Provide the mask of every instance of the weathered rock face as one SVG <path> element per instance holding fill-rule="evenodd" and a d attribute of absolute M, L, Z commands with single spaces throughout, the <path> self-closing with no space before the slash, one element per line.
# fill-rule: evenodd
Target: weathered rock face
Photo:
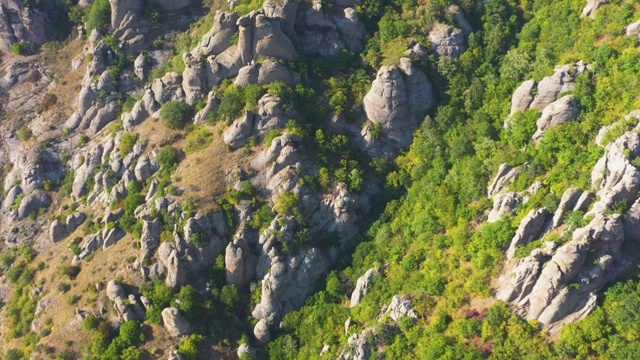
<path fill-rule="evenodd" d="M 465 35 L 463 31 L 454 27 L 440 23 L 436 23 L 429 33 L 429 39 L 431 43 L 431 50 L 440 56 L 446 56 L 454 58 L 458 57 L 466 50 L 467 46 L 465 40 Z"/>
<path fill-rule="evenodd" d="M 634 158 L 640 155 L 640 135 L 632 131 L 624 134 L 619 138 L 606 146 L 605 153 L 601 159 L 597 162 L 591 175 L 592 185 L 597 191 L 596 195 L 600 199 L 593 206 L 589 214 L 602 213 L 616 201 L 625 201 L 629 204 L 633 204 L 637 197 L 637 193 L 640 186 L 640 174 L 635 166 L 631 165 L 630 158 Z"/>
<path fill-rule="evenodd" d="M 252 132 L 253 128 L 254 118 L 253 113 L 247 110 L 242 117 L 238 119 L 230 126 L 225 131 L 223 136 L 224 142 L 228 145 L 233 149 L 236 149 L 245 145 L 248 139 Z"/>
<path fill-rule="evenodd" d="M 537 92 L 533 101 L 530 105 L 531 108 L 535 108 L 543 111 L 548 105 L 557 100 L 559 95 L 572 90 L 575 85 L 575 77 L 589 70 L 589 66 L 580 60 L 579 62 L 574 65 L 566 65 L 556 66 L 553 75 L 543 78 L 537 86 Z"/>
<path fill-rule="evenodd" d="M 538 209 L 530 212 L 523 218 L 515 235 L 511 242 L 506 254 L 507 259 L 510 260 L 515 256 L 516 248 L 520 246 L 524 246 L 536 239 L 543 233 L 545 226 L 550 214 L 546 209 Z"/>
<path fill-rule="evenodd" d="M 573 120 L 578 116 L 578 112 L 577 99 L 572 95 L 568 95 L 557 100 L 545 107 L 540 118 L 536 123 L 537 129 L 533 136 L 534 141 L 542 138 L 546 130 L 559 126 L 568 121 Z"/>
<path fill-rule="evenodd" d="M 338 6 L 326 6 L 320 1 L 313 1 L 313 3 L 303 3 L 299 5 L 297 20 L 297 43 L 302 53 L 310 56 L 314 55 L 326 58 L 332 57 L 345 49 L 358 54 L 364 49 L 362 44 L 365 34 L 365 29 L 356 12 L 351 6 L 344 7 Z"/>
<path fill-rule="evenodd" d="M 395 321 L 402 317 L 407 316 L 414 319 L 418 318 L 417 312 L 413 309 L 413 305 L 411 300 L 408 295 L 402 296 L 396 295 L 392 298 L 391 302 L 384 313 L 390 316 L 391 319 Z"/>
<path fill-rule="evenodd" d="M 433 102 L 432 87 L 425 74 L 411 63 L 408 58 L 402 58 L 400 67 L 390 66 L 384 66 L 380 68 L 370 90 L 364 98 L 364 108 L 369 120 L 380 127 L 380 139 L 391 144 L 400 149 L 408 147 L 412 140 L 412 133 L 426 115 L 426 111 L 432 107 Z M 363 129 L 363 135 L 367 143 L 375 139 L 367 139 L 367 129 Z"/>
<path fill-rule="evenodd" d="M 191 329 L 191 326 L 187 320 L 181 315 L 179 310 L 173 307 L 169 307 L 162 310 L 162 318 L 165 328 L 171 335 L 175 336 L 179 336 L 188 335 Z"/>
<path fill-rule="evenodd" d="M 355 334 L 348 338 L 347 345 L 340 354 L 339 359 L 350 360 L 365 360 L 371 358 L 372 349 L 375 344 L 367 340 L 370 339 L 376 340 L 375 335 L 375 328 L 371 327 L 364 329 L 360 334 Z"/>
<path fill-rule="evenodd" d="M 364 296 L 368 291 L 374 276 L 376 274 L 376 270 L 377 269 L 373 268 L 366 271 L 364 275 L 359 278 L 356 283 L 356 287 L 352 293 L 350 303 L 350 307 L 357 306 L 361 301 Z"/>
<path fill-rule="evenodd" d="M 632 36 L 640 37 L 640 20 L 637 21 L 628 25 L 625 30 L 625 34 Z"/>
<path fill-rule="evenodd" d="M 596 14 L 596 10 L 598 9 L 609 2 L 608 0 L 587 0 L 587 3 L 582 12 L 583 16 L 588 16 L 592 19 L 595 19 Z"/>
<path fill-rule="evenodd" d="M 10 52 L 12 44 L 22 41 L 29 42 L 38 46 L 48 41 L 49 37 L 48 26 L 49 28 L 49 19 L 45 12 L 38 9 L 25 7 L 22 0 L 5 0 L 0 5 L 0 51 L 6 52 Z"/>
<path fill-rule="evenodd" d="M 638 191 L 640 184 L 640 176 L 630 160 L 640 155 L 640 137 L 633 129 L 606 145 L 605 153 L 595 166 L 592 175 L 592 186 L 597 190 L 595 194 L 575 188 L 566 190 L 552 219 L 539 212 L 532 212 L 522 220 L 520 228 L 507 253 L 507 259 L 512 260 L 516 247 L 526 244 L 523 236 L 526 231 L 535 238 L 545 239 L 545 233 L 553 229 L 562 230 L 563 219 L 569 211 L 586 211 L 594 198 L 598 199 L 586 216 L 593 216 L 589 224 L 572 232 L 570 241 L 560 246 L 555 241 L 547 241 L 544 249 L 535 249 L 526 257 L 515 262 L 508 260 L 496 296 L 502 300 L 511 302 L 518 308 L 517 312 L 528 319 L 537 319 L 554 334 L 563 325 L 583 318 L 595 308 L 598 296 L 605 285 L 626 271 L 633 262 L 629 255 L 620 251 L 624 241 L 635 241 L 640 238 L 637 228 L 639 222 Z M 631 205 L 630 210 L 615 208 L 621 214 L 611 214 L 613 203 L 624 201 Z"/>
<path fill-rule="evenodd" d="M 536 84 L 534 80 L 527 80 L 520 85 L 514 92 L 511 103 L 511 107 L 510 116 L 517 112 L 522 112 L 528 109 L 531 104 L 533 100 L 533 92 L 535 88 Z"/>

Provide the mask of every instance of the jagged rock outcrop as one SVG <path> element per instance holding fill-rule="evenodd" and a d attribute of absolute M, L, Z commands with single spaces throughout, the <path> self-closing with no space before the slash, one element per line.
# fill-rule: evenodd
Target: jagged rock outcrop
<path fill-rule="evenodd" d="M 65 227 L 64 226 L 60 220 L 57 219 L 52 222 L 50 226 L 49 233 L 50 239 L 52 243 L 56 243 L 62 240 L 66 235 Z"/>
<path fill-rule="evenodd" d="M 248 110 L 244 111 L 244 115 L 237 119 L 224 131 L 223 138 L 224 142 L 228 145 L 233 149 L 236 149 L 243 146 L 247 143 L 248 139 L 252 133 L 253 129 L 254 118 L 253 113 Z"/>
<path fill-rule="evenodd" d="M 534 141 L 542 138 L 545 132 L 549 129 L 559 126 L 568 121 L 576 119 L 578 115 L 578 106 L 576 97 L 572 95 L 567 95 L 555 101 L 544 108 L 541 116 L 536 123 L 537 129 L 533 136 Z"/>
<path fill-rule="evenodd" d="M 31 8 L 25 7 L 22 0 L 4 0 L 0 5 L 0 50 L 7 53 L 11 51 L 12 45 L 21 41 L 28 42 L 38 46 L 49 40 L 50 33 L 48 30 L 50 24 L 47 13 L 35 7 Z"/>
<path fill-rule="evenodd" d="M 507 259 L 510 260 L 515 256 L 516 248 L 520 246 L 525 246 L 532 241 L 539 238 L 545 229 L 545 226 L 550 214 L 544 207 L 543 209 L 533 210 L 528 213 L 521 221 L 518 229 L 514 237 L 511 242 L 506 254 Z"/>
<path fill-rule="evenodd" d="M 334 56 L 345 49 L 355 53 L 363 51 L 363 41 L 365 34 L 365 28 L 352 6 L 328 6 L 320 1 L 314 1 L 310 3 L 301 3 L 298 8 L 297 25 L 297 43 L 302 54 L 312 56 L 320 56 L 324 58 L 329 58 Z"/>
<path fill-rule="evenodd" d="M 554 241 L 546 242 L 545 249 L 534 249 L 530 255 L 514 263 L 508 261 L 496 294 L 499 299 L 511 302 L 517 307 L 517 312 L 528 319 L 537 319 L 553 333 L 557 332 L 562 325 L 584 318 L 595 308 L 598 296 L 605 285 L 625 272 L 633 263 L 631 255 L 621 251 L 624 241 L 634 241 L 639 238 L 637 228 L 638 219 L 637 193 L 640 186 L 640 178 L 637 170 L 630 160 L 640 155 L 640 138 L 634 129 L 625 133 L 605 147 L 605 153 L 595 166 L 592 175 L 592 186 L 597 190 L 595 194 L 575 188 L 566 190 L 554 215 L 544 232 L 559 227 L 569 211 L 586 211 L 593 198 L 598 199 L 586 215 L 593 217 L 587 226 L 574 230 L 570 241 L 560 246 Z M 530 213 L 521 224 L 521 231 L 525 224 L 536 224 L 534 217 Z M 618 202 L 632 204 L 629 210 L 620 206 L 613 206 Z M 512 254 L 513 242 L 507 255 Z M 544 241 L 544 233 L 538 232 Z"/>
<path fill-rule="evenodd" d="M 517 178 L 521 171 L 521 167 L 511 167 L 505 163 L 500 165 L 497 173 L 494 179 L 488 188 L 488 197 L 491 197 L 505 190 L 509 184 L 513 182 Z"/>
<path fill-rule="evenodd" d="M 197 47 L 192 52 L 195 57 L 203 56 L 207 57 L 213 55 L 218 55 L 233 45 L 232 42 L 234 35 L 238 30 L 238 15 L 236 12 L 228 13 L 220 11 L 216 12 L 213 25 L 210 31 L 205 34 Z"/>
<path fill-rule="evenodd" d="M 418 314 L 413 308 L 413 304 L 409 295 L 400 296 L 398 295 L 393 296 L 390 304 L 386 308 L 383 314 L 390 316 L 391 320 L 397 321 L 401 317 L 407 316 L 416 320 L 418 319 Z"/>
<path fill-rule="evenodd" d="M 533 80 L 528 80 L 524 82 L 514 91 L 511 102 L 511 107 L 510 116 L 517 112 L 522 112 L 528 109 L 533 101 L 534 97 L 534 91 L 536 88 L 536 82 Z"/>
<path fill-rule="evenodd" d="M 364 296 L 368 291 L 373 279 L 377 272 L 375 268 L 370 268 L 372 269 L 367 270 L 364 275 L 357 279 L 356 286 L 352 293 L 350 303 L 350 307 L 354 307 L 358 305 L 361 301 Z"/>
<path fill-rule="evenodd" d="M 487 218 L 487 223 L 492 223 L 497 221 L 508 215 L 513 214 L 521 202 L 517 193 L 515 192 L 508 192 L 504 193 L 499 193 L 494 196 L 493 201 L 493 206 Z"/>
<path fill-rule="evenodd" d="M 634 203 L 637 197 L 637 193 L 640 186 L 640 174 L 635 166 L 631 164 L 631 160 L 640 155 L 640 135 L 633 131 L 626 133 L 605 147 L 605 153 L 595 165 L 591 175 L 592 186 L 596 191 L 596 195 L 599 200 L 595 202 L 588 214 L 602 213 L 614 203 L 618 201 L 626 201 L 628 205 Z"/>
<path fill-rule="evenodd" d="M 640 20 L 637 21 L 632 23 L 627 26 L 625 30 L 625 34 L 628 35 L 633 36 L 640 37 Z"/>
<path fill-rule="evenodd" d="M 162 310 L 161 314 L 164 325 L 166 330 L 173 336 L 181 336 L 188 335 L 191 330 L 191 325 L 184 317 L 177 308 L 173 307 L 169 307 Z"/>
<path fill-rule="evenodd" d="M 543 111 L 548 105 L 557 100 L 560 94 L 573 90 L 575 83 L 575 78 L 591 68 L 581 60 L 574 65 L 564 65 L 556 66 L 553 75 L 543 78 L 537 85 L 536 95 L 529 108 L 535 108 Z"/>
<path fill-rule="evenodd" d="M 363 360 L 370 359 L 372 350 L 376 343 L 375 328 L 370 327 L 365 329 L 360 333 L 350 336 L 347 341 L 347 345 L 340 354 L 339 359 L 344 360 Z"/>
<path fill-rule="evenodd" d="M 446 56 L 456 58 L 460 56 L 465 51 L 467 47 L 465 39 L 465 33 L 460 29 L 441 23 L 435 23 L 429 33 L 429 38 L 431 45 L 431 50 L 440 56 Z"/>
<path fill-rule="evenodd" d="M 596 10 L 598 9 L 609 2 L 608 0 L 587 0 L 587 5 L 583 8 L 582 13 L 583 16 L 588 16 L 592 19 L 595 19 L 596 14 Z"/>
<path fill-rule="evenodd" d="M 283 254 L 276 249 L 286 243 L 292 247 L 293 235 L 296 224 L 292 217 L 285 217 L 278 215 L 271 224 L 260 236 L 259 243 L 262 248 L 256 269 L 257 277 L 262 280 L 262 293 L 260 303 L 254 308 L 252 315 L 258 319 L 266 319 L 276 321 L 286 314 L 302 305 L 306 296 L 313 290 L 313 282 L 328 268 L 328 261 L 319 249 L 313 247 L 299 250 L 296 254 Z M 284 224 L 280 226 L 282 219 Z"/>
<path fill-rule="evenodd" d="M 378 72 L 371 89 L 366 95 L 363 101 L 367 118 L 380 128 L 380 134 L 376 136 L 370 134 L 372 127 L 365 127 L 361 133 L 369 147 L 379 138 L 397 149 L 407 148 L 412 140 L 412 134 L 433 104 L 432 87 L 425 74 L 412 63 L 410 59 L 402 58 L 399 66 L 382 66 Z"/>

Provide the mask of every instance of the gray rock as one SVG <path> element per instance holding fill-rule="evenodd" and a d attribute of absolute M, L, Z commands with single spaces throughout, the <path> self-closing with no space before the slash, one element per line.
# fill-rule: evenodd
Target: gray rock
<path fill-rule="evenodd" d="M 364 275 L 363 275 L 357 280 L 355 289 L 352 293 L 350 303 L 350 307 L 354 307 L 358 305 L 361 301 L 364 296 L 367 293 L 375 275 L 376 275 L 377 271 L 375 268 L 370 268 L 372 269 L 367 270 Z"/>
<path fill-rule="evenodd" d="M 136 59 L 134 62 L 134 73 L 138 79 L 145 82 L 149 75 L 149 64 L 147 58 L 144 54 L 141 53 Z"/>
<path fill-rule="evenodd" d="M 552 228 L 555 228 L 561 225 L 563 218 L 567 212 L 573 210 L 579 198 L 582 196 L 583 192 L 580 188 L 571 188 L 566 190 L 561 199 L 558 207 L 554 215 L 552 223 Z"/>
<path fill-rule="evenodd" d="M 576 119 L 578 114 L 577 98 L 573 95 L 567 95 L 550 104 L 543 110 L 540 118 L 536 123 L 537 129 L 533 136 L 534 141 L 542 138 L 545 132 L 549 129 L 559 126 L 568 121 Z"/>
<path fill-rule="evenodd" d="M 366 360 L 371 358 L 372 353 L 372 349 L 376 344 L 371 343 L 369 339 L 373 339 L 375 341 L 375 327 L 370 327 L 363 330 L 361 333 L 355 334 L 348 338 L 346 347 L 344 348 L 339 357 L 340 360 Z"/>
<path fill-rule="evenodd" d="M 64 239 L 66 235 L 65 227 L 64 226 L 60 220 L 56 219 L 51 223 L 49 231 L 49 236 L 52 243 L 56 243 Z"/>
<path fill-rule="evenodd" d="M 582 61 L 578 61 L 575 65 L 564 65 L 556 66 L 553 75 L 543 78 L 539 83 L 537 87 L 537 92 L 535 98 L 530 104 L 530 108 L 535 108 L 543 111 L 548 105 L 557 100 L 559 95 L 573 90 L 575 83 L 575 78 L 589 69 L 589 66 Z"/>
<path fill-rule="evenodd" d="M 249 137 L 252 133 L 254 116 L 249 110 L 246 110 L 243 116 L 235 120 L 233 124 L 226 129 L 223 134 L 223 141 L 233 149 L 236 149 L 245 145 Z"/>
<path fill-rule="evenodd" d="M 453 15 L 455 21 L 458 28 L 462 30 L 465 36 L 469 36 L 473 31 L 473 29 L 470 23 L 459 6 L 455 5 L 451 5 L 447 10 L 448 13 Z"/>
<path fill-rule="evenodd" d="M 121 228 L 116 226 L 116 227 L 109 230 L 110 229 L 106 229 L 103 233 L 103 249 L 105 250 L 113 245 L 119 240 L 127 234 Z"/>
<path fill-rule="evenodd" d="M 193 51 L 194 55 L 207 57 L 213 55 L 218 55 L 233 45 L 232 41 L 234 34 L 238 31 L 238 27 L 236 24 L 238 20 L 238 15 L 236 12 L 228 13 L 220 11 L 217 11 L 215 15 L 213 25 L 210 31 L 204 35 L 197 48 Z"/>
<path fill-rule="evenodd" d="M 370 90 L 363 100 L 365 111 L 369 120 L 381 127 L 381 136 L 395 143 L 400 148 L 404 148 L 411 144 L 413 131 L 426 114 L 426 109 L 430 108 L 432 103 L 432 90 L 431 85 L 423 72 L 413 66 L 408 59 L 402 59 L 400 65 L 404 72 L 394 66 L 389 67 L 383 66 L 379 70 Z"/>
<path fill-rule="evenodd" d="M 247 344 L 243 342 L 238 348 L 236 353 L 238 357 L 240 359 L 248 357 L 248 358 L 252 359 L 256 358 L 256 350 L 252 348 Z"/>
<path fill-rule="evenodd" d="M 121 284 L 120 284 L 113 280 L 112 280 L 107 283 L 106 290 L 106 294 L 110 301 L 115 301 L 116 298 L 121 297 L 119 298 L 123 298 L 125 297 L 125 293 L 124 289 Z"/>
<path fill-rule="evenodd" d="M 411 300 L 408 295 L 401 296 L 397 295 L 392 298 L 390 305 L 386 308 L 385 314 L 390 316 L 394 321 L 398 321 L 399 317 L 407 316 L 417 320 L 418 316 L 417 312 L 413 309 L 413 305 Z"/>
<path fill-rule="evenodd" d="M 527 110 L 531 104 L 533 100 L 533 92 L 536 85 L 535 80 L 528 80 L 524 82 L 514 91 L 511 102 L 511 108 L 510 115 Z"/>
<path fill-rule="evenodd" d="M 187 279 L 186 276 L 186 272 L 183 265 L 181 263 L 178 252 L 176 250 L 172 250 L 166 261 L 165 265 L 167 269 L 167 275 L 165 281 L 166 285 L 175 289 L 176 288 L 186 283 Z"/>
<path fill-rule="evenodd" d="M 174 307 L 170 307 L 163 309 L 161 313 L 164 325 L 167 331 L 173 336 L 181 336 L 188 335 L 191 330 L 191 326 L 189 322 L 183 317 L 178 309 Z"/>
<path fill-rule="evenodd" d="M 27 217 L 32 213 L 38 213 L 40 209 L 46 208 L 50 206 L 52 201 L 50 196 L 46 192 L 42 191 L 34 191 L 36 192 L 27 195 L 23 198 L 18 209 L 18 219 L 22 219 Z"/>
<path fill-rule="evenodd" d="M 256 56 L 260 55 L 278 58 L 287 61 L 292 61 L 296 59 L 298 55 L 296 50 L 291 41 L 283 32 L 278 21 L 267 17 L 263 15 L 257 15 L 255 18 L 255 26 L 253 35 L 254 53 Z"/>
<path fill-rule="evenodd" d="M 196 114 L 194 118 L 194 124 L 202 124 L 206 122 L 214 116 L 217 112 L 219 105 L 219 101 L 216 97 L 216 93 L 212 91 L 208 94 L 206 106 Z"/>
<path fill-rule="evenodd" d="M 103 129 L 107 124 L 113 121 L 117 118 L 120 108 L 114 100 L 98 110 L 97 114 L 90 123 L 89 129 L 91 134 L 95 134 L 99 131 Z"/>
<path fill-rule="evenodd" d="M 531 210 L 521 221 L 519 227 L 511 242 L 506 254 L 507 259 L 510 260 L 515 258 L 516 248 L 520 246 L 525 246 L 532 241 L 541 237 L 545 229 L 546 223 L 550 214 L 546 209 L 542 208 L 543 209 Z"/>
<path fill-rule="evenodd" d="M 431 43 L 431 50 L 440 56 L 446 56 L 454 58 L 458 57 L 466 50 L 467 46 L 465 40 L 465 36 L 462 30 L 440 23 L 435 23 L 429 33 L 429 39 Z"/>
<path fill-rule="evenodd" d="M 143 225 L 141 237 L 141 258 L 146 259 L 150 258 L 153 252 L 159 245 L 160 236 L 162 232 L 162 224 L 160 220 L 157 219 L 152 221 L 144 220 Z"/>
<path fill-rule="evenodd" d="M 588 16 L 592 19 L 595 19 L 596 11 L 598 9 L 609 2 L 608 0 L 587 0 L 587 4 L 586 5 L 583 9 L 582 14 L 584 16 Z"/>
<path fill-rule="evenodd" d="M 263 345 L 267 344 L 270 340 L 270 333 L 268 325 L 265 319 L 261 319 L 256 325 L 254 328 L 254 335 L 256 339 L 259 344 Z"/>
<path fill-rule="evenodd" d="M 487 223 L 492 223 L 498 221 L 507 215 L 514 214 L 520 201 L 516 192 L 507 192 L 505 193 L 499 193 L 494 196 L 493 207 L 489 214 L 487 219 Z"/>
<path fill-rule="evenodd" d="M 66 231 L 67 233 L 71 233 L 77 229 L 86 219 L 87 218 L 86 214 L 85 214 L 81 212 L 77 212 L 67 216 L 66 221 Z"/>
<path fill-rule="evenodd" d="M 633 36 L 640 37 L 640 20 L 637 21 L 628 25 L 625 30 L 625 34 L 628 35 Z"/>
<path fill-rule="evenodd" d="M 238 245 L 231 241 L 226 248 L 225 255 L 226 281 L 230 284 L 235 284 L 243 287 L 245 280 L 245 257 L 249 254 L 245 255 L 245 251 L 242 247 Z"/>
<path fill-rule="evenodd" d="M 414 60 L 417 60 L 425 62 L 428 61 L 428 49 L 419 43 L 415 43 L 411 48 L 404 53 L 406 56 Z"/>
<path fill-rule="evenodd" d="M 194 105 L 202 96 L 203 92 L 206 88 L 206 66 L 199 57 L 195 57 L 189 53 L 185 53 L 183 56 L 183 60 L 185 65 L 185 69 L 182 75 L 182 87 L 184 90 L 186 98 L 186 102 L 190 105 Z"/>
<path fill-rule="evenodd" d="M 521 167 L 515 167 L 513 168 L 504 163 L 499 166 L 498 171 L 492 182 L 488 188 L 488 197 L 491 197 L 506 190 L 507 186 L 511 183 L 517 178 L 521 171 Z"/>
<path fill-rule="evenodd" d="M 0 6 L 0 50 L 6 53 L 10 53 L 12 45 L 20 41 L 29 42 L 37 46 L 42 44 L 49 40 L 49 26 L 50 22 L 46 13 L 35 8 L 24 7 L 23 1 L 17 0 L 4 0 Z"/>

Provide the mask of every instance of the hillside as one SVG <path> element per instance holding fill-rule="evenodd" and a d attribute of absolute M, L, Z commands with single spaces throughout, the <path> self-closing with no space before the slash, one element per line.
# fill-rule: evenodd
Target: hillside
<path fill-rule="evenodd" d="M 564 0 L 410 1 L 340 0 L 301 2 L 293 0 L 174 1 L 158 0 L 0 0 L 1 95 L 0 154 L 4 192 L 0 210 L 0 359 L 214 359 L 257 358 L 282 359 L 501 359 L 544 358 L 634 359 L 637 354 L 640 234 L 640 4 L 621 0 Z"/>

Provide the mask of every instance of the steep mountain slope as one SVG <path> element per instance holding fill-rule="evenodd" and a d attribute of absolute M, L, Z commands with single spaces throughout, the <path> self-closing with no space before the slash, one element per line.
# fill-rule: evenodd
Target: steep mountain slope
<path fill-rule="evenodd" d="M 1 222 L 0 347 L 6 358 L 304 358 L 457 358 L 586 357 L 625 358 L 634 353 L 635 311 L 620 305 L 637 295 L 637 282 L 613 283 L 634 276 L 638 255 L 638 125 L 640 62 L 637 4 L 625 1 L 428 1 L 423 3 L 334 0 L 330 2 L 264 1 L 197 4 L 188 0 L 62 2 L 6 0 L 0 4 L 3 80 L 0 156 L 4 164 Z"/>

